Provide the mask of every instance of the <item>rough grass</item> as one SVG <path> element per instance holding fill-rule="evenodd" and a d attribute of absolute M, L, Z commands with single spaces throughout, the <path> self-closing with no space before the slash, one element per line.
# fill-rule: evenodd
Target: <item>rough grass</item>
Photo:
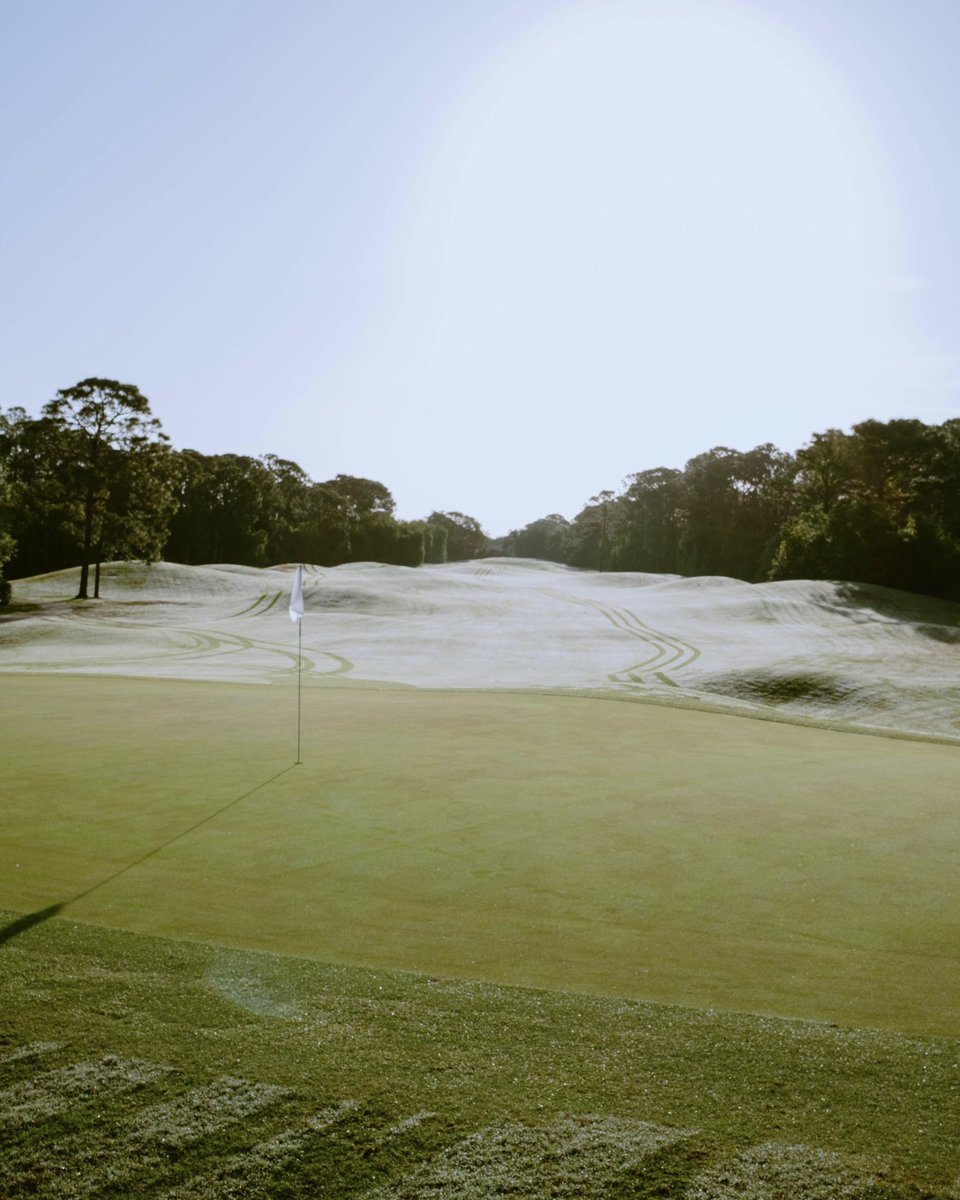
<path fill-rule="evenodd" d="M 374 971 L 99 929 L 60 919 L 40 924 L 0 947 L 0 1190 L 6 1200 L 30 1196 L 203 1200 L 304 1200 L 327 1197 L 379 1200 L 477 1200 L 489 1197 L 674 1197 L 689 1200 L 947 1200 L 960 1169 L 960 1048 L 956 1040 L 841 1029 L 827 1025 Z M 124 1085 L 60 1092 L 55 1081 L 95 1076 Z M 28 1093 L 62 1100 L 11 1122 L 11 1114 Z M 249 994 L 276 998 L 272 1013 L 243 1001 Z"/>

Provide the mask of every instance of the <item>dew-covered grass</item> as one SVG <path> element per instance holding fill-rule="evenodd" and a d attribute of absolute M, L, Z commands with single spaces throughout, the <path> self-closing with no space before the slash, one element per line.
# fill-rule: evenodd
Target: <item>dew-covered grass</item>
<path fill-rule="evenodd" d="M 671 1197 L 691 1199 L 950 1200 L 960 1169 L 960 1047 L 956 1039 L 837 1028 L 830 1025 L 340 966 L 101 929 L 60 918 L 35 926 L 0 947 L 0 1188 L 3 1197 L 130 1197 L 178 1200 L 365 1198 L 369 1200 L 477 1200 L 489 1197 Z M 76 1081 L 96 1078 L 104 1085 L 85 1089 Z"/>
<path fill-rule="evenodd" d="M 734 579 L 584 571 L 528 560 L 490 559 L 412 569 L 363 563 L 305 570 L 302 672 L 311 687 L 369 684 L 411 687 L 579 690 L 630 699 L 721 708 L 745 714 L 960 740 L 960 605 L 867 585 L 801 580 L 752 585 Z M 14 581 L 14 611 L 0 617 L 0 671 L 68 672 L 240 682 L 281 682 L 297 671 L 296 643 L 286 612 L 292 567 L 110 563 L 104 566 L 101 601 L 75 602 L 77 570 Z"/>

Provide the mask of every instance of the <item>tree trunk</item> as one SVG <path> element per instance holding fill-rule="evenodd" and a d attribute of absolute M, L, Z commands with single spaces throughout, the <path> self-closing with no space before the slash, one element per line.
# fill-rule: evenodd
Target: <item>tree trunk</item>
<path fill-rule="evenodd" d="M 92 477 L 88 484 L 85 502 L 84 533 L 84 539 L 81 554 L 81 568 L 79 588 L 76 599 L 88 599 L 89 566 L 91 553 L 93 530 L 94 504 L 95 493 Z"/>
<path fill-rule="evenodd" d="M 99 600 L 100 592 L 101 562 L 102 552 L 99 547 L 96 554 L 94 581 L 94 598 Z"/>

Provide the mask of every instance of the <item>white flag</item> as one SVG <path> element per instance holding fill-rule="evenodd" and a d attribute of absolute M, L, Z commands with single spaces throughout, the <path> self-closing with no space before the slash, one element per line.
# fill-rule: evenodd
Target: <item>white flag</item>
<path fill-rule="evenodd" d="M 289 607 L 289 611 L 290 619 L 295 623 L 301 620 L 304 613 L 304 606 L 302 590 L 302 568 L 299 564 L 296 569 Z"/>

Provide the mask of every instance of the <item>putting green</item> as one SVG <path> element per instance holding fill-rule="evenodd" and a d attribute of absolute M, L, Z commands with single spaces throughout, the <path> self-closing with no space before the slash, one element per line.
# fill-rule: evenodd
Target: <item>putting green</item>
<path fill-rule="evenodd" d="M 960 751 L 955 747 L 847 734 L 694 711 L 554 695 L 310 687 L 303 691 L 303 764 L 295 766 L 296 688 L 90 677 L 6 675 L 0 697 L 1 907 L 28 913 L 59 903 L 73 920 L 340 961 L 513 983 L 947 1034 L 960 1034 L 960 987 L 955 966 L 960 934 L 960 807 L 955 800 Z"/>

